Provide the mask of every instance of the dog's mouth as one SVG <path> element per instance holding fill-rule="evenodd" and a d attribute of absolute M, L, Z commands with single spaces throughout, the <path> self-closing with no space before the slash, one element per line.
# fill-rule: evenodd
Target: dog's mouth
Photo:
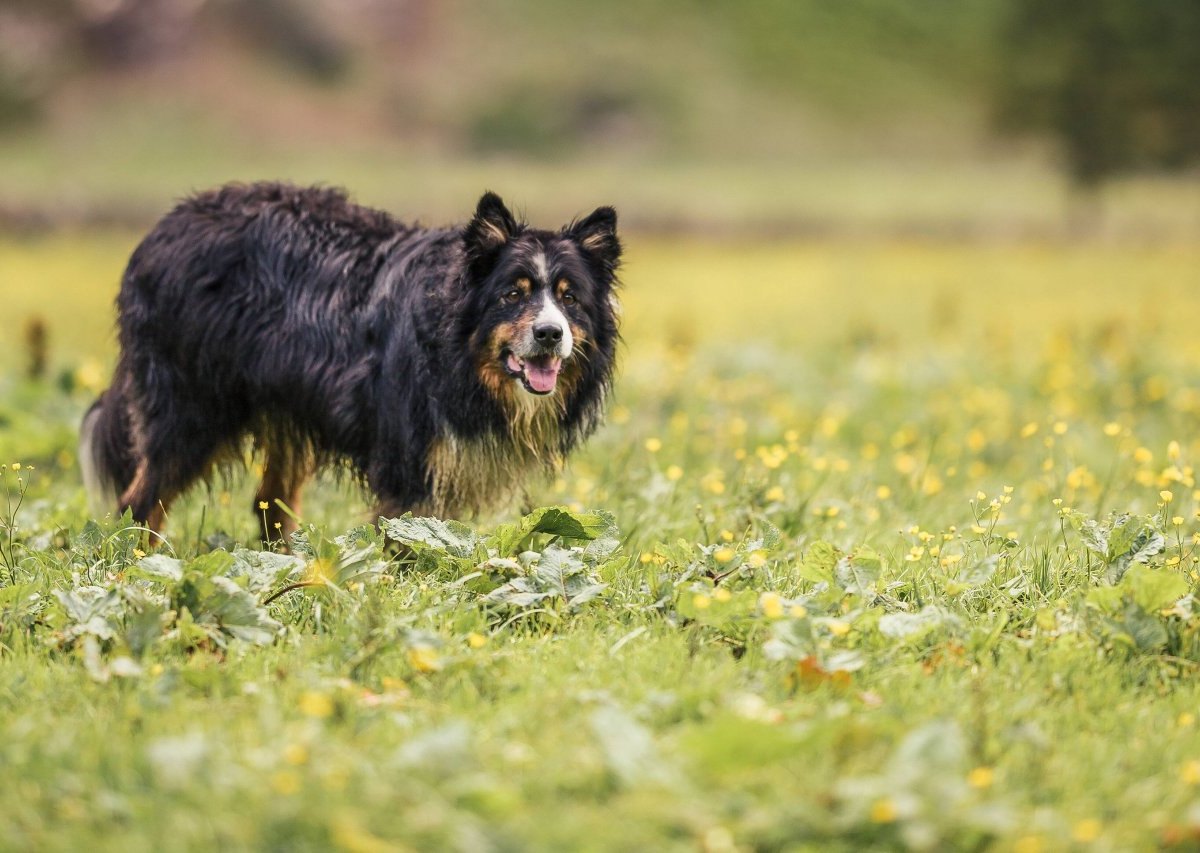
<path fill-rule="evenodd" d="M 522 359 L 509 349 L 502 356 L 502 365 L 509 376 L 519 379 L 526 390 L 537 395 L 551 394 L 555 389 L 558 376 L 562 366 L 562 359 L 553 355 L 532 356 Z"/>

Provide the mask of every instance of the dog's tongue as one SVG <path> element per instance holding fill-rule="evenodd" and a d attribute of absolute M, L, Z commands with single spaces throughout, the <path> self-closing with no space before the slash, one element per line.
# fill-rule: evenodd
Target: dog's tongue
<path fill-rule="evenodd" d="M 531 360 L 526 362 L 524 371 L 526 380 L 533 390 L 540 393 L 548 393 L 554 390 L 561 365 L 561 360 L 557 358 L 551 358 L 540 362 Z"/>

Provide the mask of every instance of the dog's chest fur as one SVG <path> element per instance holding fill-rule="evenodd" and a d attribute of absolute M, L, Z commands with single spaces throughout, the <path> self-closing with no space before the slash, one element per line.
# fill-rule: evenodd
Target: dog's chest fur
<path fill-rule="evenodd" d="M 457 513 L 477 513 L 487 505 L 512 497 L 530 476 L 549 474 L 561 463 L 560 402 L 557 398 L 535 398 L 521 394 L 507 435 L 486 434 L 480 437 L 465 438 L 452 434 L 443 435 L 432 443 L 427 459 L 431 492 L 427 512 L 440 517 Z"/>

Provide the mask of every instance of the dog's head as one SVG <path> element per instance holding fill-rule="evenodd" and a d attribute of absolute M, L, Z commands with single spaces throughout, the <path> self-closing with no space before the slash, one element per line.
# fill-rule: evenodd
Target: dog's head
<path fill-rule="evenodd" d="M 617 332 L 616 304 L 613 292 L 621 248 L 616 232 L 616 212 L 605 206 L 557 231 L 535 230 L 516 220 L 498 196 L 489 192 L 480 199 L 475 215 L 462 232 L 466 263 L 466 286 L 475 310 L 471 344 L 482 383 L 500 400 L 511 400 L 521 393 L 542 397 L 558 394 L 563 400 L 590 384 L 607 383 Z"/>

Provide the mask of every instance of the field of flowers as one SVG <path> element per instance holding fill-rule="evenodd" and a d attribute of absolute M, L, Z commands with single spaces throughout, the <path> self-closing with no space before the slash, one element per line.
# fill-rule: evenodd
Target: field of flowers
<path fill-rule="evenodd" d="M 534 514 L 509 507 L 468 523 L 404 518 L 383 525 L 405 547 L 393 557 L 367 521 L 362 497 L 330 481 L 315 491 L 293 556 L 260 551 L 247 480 L 195 490 L 169 518 L 167 546 L 146 554 L 140 534 L 118 519 L 90 519 L 78 477 L 74 427 L 112 362 L 111 299 L 132 235 L 111 233 L 0 243 L 0 285 L 9 329 L 0 412 L 0 762 L 7 782 L 0 808 L 0 845 L 7 848 L 544 849 L 1191 849 L 1200 838 L 1200 484 L 1200 348 L 1200 244 L 838 242 L 779 244 L 632 241 L 626 272 L 624 366 L 607 425 L 555 480 L 536 486 Z M 41 380 L 22 379 L 22 326 L 37 315 L 49 330 L 50 373 Z"/>

